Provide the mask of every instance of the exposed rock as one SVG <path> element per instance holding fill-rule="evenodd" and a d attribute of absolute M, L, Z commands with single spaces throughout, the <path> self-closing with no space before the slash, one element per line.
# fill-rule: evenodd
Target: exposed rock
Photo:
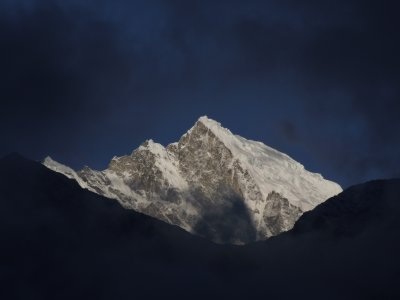
<path fill-rule="evenodd" d="M 165 147 L 149 139 L 129 155 L 114 157 L 105 171 L 95 171 L 87 167 L 76 173 L 71 169 L 48 158 L 43 162 L 48 167 L 78 181 L 81 186 L 102 195 L 120 201 L 124 206 L 179 226 L 193 233 L 201 235 L 219 243 L 243 243 L 264 239 L 291 229 L 301 214 L 341 191 L 340 185 L 323 179 L 321 175 L 308 172 L 303 166 L 284 154 L 261 143 L 248 140 L 233 134 L 218 123 L 202 116 L 191 129 L 177 142 Z"/>

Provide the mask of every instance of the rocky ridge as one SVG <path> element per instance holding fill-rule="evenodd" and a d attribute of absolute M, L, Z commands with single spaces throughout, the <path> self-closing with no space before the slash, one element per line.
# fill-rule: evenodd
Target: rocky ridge
<path fill-rule="evenodd" d="M 217 122 L 206 117 L 201 117 L 189 131 L 183 135 L 177 143 L 173 143 L 165 147 L 151 140 L 147 140 L 129 155 L 113 158 L 106 169 L 102 171 L 93 170 L 87 167 L 77 172 L 47 157 L 43 163 L 47 167 L 77 181 L 82 187 L 104 196 L 118 200 L 126 208 L 135 210 L 175 225 L 219 243 L 228 243 L 241 244 L 270 237 L 291 229 L 303 212 L 313 209 L 317 205 L 342 191 L 338 184 L 324 179 L 321 175 L 307 171 L 302 165 L 286 155 L 260 142 L 251 141 L 234 134 Z"/>

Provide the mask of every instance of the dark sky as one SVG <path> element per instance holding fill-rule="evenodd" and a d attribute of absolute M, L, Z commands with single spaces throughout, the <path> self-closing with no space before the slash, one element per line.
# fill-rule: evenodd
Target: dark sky
<path fill-rule="evenodd" d="M 176 1 L 80 0 L 40 1 L 3 0 L 0 4 L 0 89 L 1 93 L 0 122 L 0 156 L 15 150 L 30 158 L 41 160 L 46 154 L 77 169 L 86 164 L 97 169 L 105 168 L 112 156 L 129 153 L 146 139 L 151 138 L 165 145 L 178 139 L 202 115 L 207 115 L 244 137 L 261 141 L 288 154 L 311 170 L 346 186 L 369 179 L 400 176 L 400 22 L 398 1 L 341 0 L 331 1 L 297 1 L 293 0 L 259 1 Z"/>

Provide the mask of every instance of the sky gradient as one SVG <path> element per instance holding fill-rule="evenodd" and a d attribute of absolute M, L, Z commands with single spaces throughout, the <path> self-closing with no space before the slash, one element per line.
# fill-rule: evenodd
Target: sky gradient
<path fill-rule="evenodd" d="M 152 139 L 164 145 L 178 140 L 200 116 L 206 115 L 243 137 L 260 141 L 290 155 L 309 169 L 339 183 L 344 187 L 371 179 L 400 176 L 400 79 L 399 4 L 395 1 L 359 1 L 355 0 L 319 1 L 174 1 L 102 1 L 5 0 L 0 3 L 0 84 L 1 98 L 0 121 L 0 156 L 15 151 L 38 161 L 48 155 L 76 169 L 88 165 L 96 169 L 104 169 L 112 157 L 129 153 L 147 139 Z"/>

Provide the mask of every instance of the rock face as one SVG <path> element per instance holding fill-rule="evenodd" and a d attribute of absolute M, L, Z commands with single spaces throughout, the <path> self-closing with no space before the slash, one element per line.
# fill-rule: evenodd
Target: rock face
<path fill-rule="evenodd" d="M 189 131 L 177 142 L 165 147 L 149 139 L 129 155 L 113 158 L 106 170 L 96 171 L 87 167 L 77 172 L 47 157 L 43 163 L 47 167 L 77 181 L 82 187 L 104 196 L 116 199 L 126 208 L 132 209 L 181 227 L 188 231 L 208 238 L 218 243 L 229 243 L 240 244 L 265 239 L 291 229 L 302 213 L 309 210 L 342 190 L 336 183 L 326 180 L 320 175 L 306 171 L 303 166 L 288 156 L 259 142 L 251 141 L 233 134 L 219 123 L 206 117 L 201 117 Z"/>

